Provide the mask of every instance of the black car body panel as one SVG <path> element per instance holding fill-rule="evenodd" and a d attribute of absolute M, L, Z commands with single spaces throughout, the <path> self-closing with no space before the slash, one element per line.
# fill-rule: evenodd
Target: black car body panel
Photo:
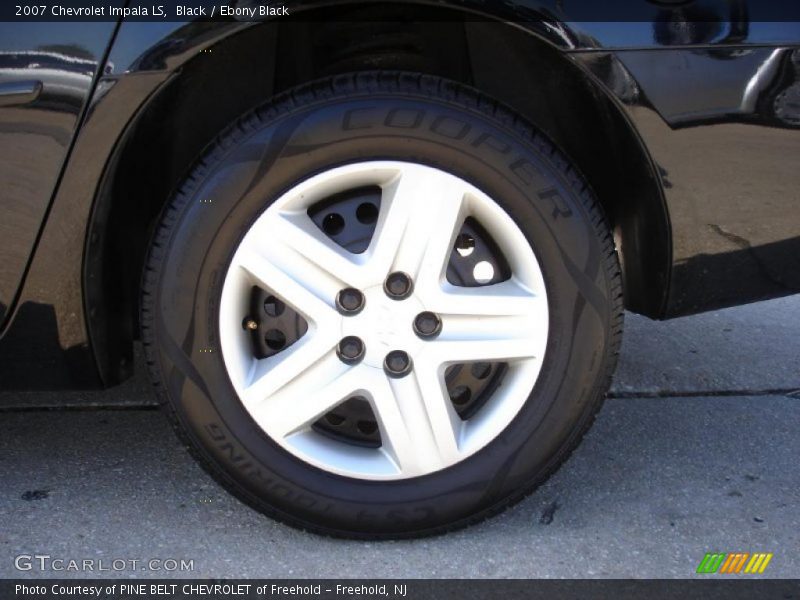
<path fill-rule="evenodd" d="M 69 29 L 32 23 L 14 24 L 0 24 L 0 152 L 0 177 L 4 188 L 0 198 L 0 239 L 4 240 L 0 246 L 0 323 L 4 320 L 6 309 L 12 305 L 44 217 L 85 105 L 90 97 L 95 79 L 115 29 L 114 23 L 94 23 Z"/>
<path fill-rule="evenodd" d="M 579 59 L 623 100 L 634 123 L 659 168 L 671 222 L 673 257 L 668 298 L 662 318 L 682 315 L 800 292 L 800 171 L 797 167 L 800 149 L 800 49 L 791 47 L 763 47 L 755 48 L 716 48 L 581 54 Z"/>
<path fill-rule="evenodd" d="M 155 22 L 129 21 L 90 24 L 54 22 L 0 23 L 0 150 L 3 190 L 0 194 L 0 362 L 0 388 L 100 387 L 123 380 L 132 370 L 131 343 L 135 336 L 135 278 L 119 283 L 114 261 L 143 253 L 147 235 L 131 241 L 115 234 L 120 223 L 156 209 L 148 195 L 125 197 L 125 183 L 138 182 L 136 189 L 161 194 L 159 179 L 169 168 L 129 149 L 162 143 L 152 137 L 168 108 L 189 95 L 194 103 L 208 105 L 203 122 L 174 127 L 181 138 L 175 147 L 192 155 L 171 157 L 173 170 L 182 170 L 230 119 L 282 88 L 281 81 L 301 77 L 304 66 L 285 54 L 289 36 L 269 24 L 239 21 Z M 768 3 L 711 1 L 678 4 L 637 1 L 629 19 L 615 24 L 592 19 L 592 2 L 572 15 L 561 12 L 561 2 L 496 2 L 437 2 L 438 28 L 455 16 L 468 44 L 492 21 L 507 21 L 508 38 L 527 38 L 559 55 L 580 75 L 640 159 L 617 166 L 621 175 L 648 192 L 625 200 L 617 231 L 630 308 L 654 318 L 665 318 L 800 292 L 800 60 L 800 21 L 758 20 Z M 487 65 L 520 90 L 537 86 L 518 71 L 532 57 L 509 43 L 509 55 L 519 60 Z M 5 67 L 29 51 L 60 55 L 38 73 Z M 295 21 L 324 20 L 326 3 L 288 3 Z M 59 78 L 73 78 L 77 64 L 84 74 L 94 64 L 94 79 L 84 75 L 69 93 L 54 93 Z M 203 68 L 234 82 L 204 97 Z M 22 169 L 20 147 L 54 150 Z M 379 18 L 386 5 L 376 2 L 365 18 Z M 259 61 L 244 60 L 239 52 L 258 49 Z M 14 101 L 3 105 L 3 84 Z M 42 80 L 42 89 L 19 86 Z M 336 16 L 343 19 L 342 7 L 351 3 L 337 3 Z M 500 43 L 481 48 L 487 57 Z M 504 100 L 517 109 L 513 92 Z M 471 45 L 474 66 L 482 61 Z M 229 107 L 217 115 L 212 105 Z"/>

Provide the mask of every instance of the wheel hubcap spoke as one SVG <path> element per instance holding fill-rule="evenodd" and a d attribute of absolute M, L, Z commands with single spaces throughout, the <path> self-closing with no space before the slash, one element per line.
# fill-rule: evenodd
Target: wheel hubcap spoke
<path fill-rule="evenodd" d="M 539 357 L 541 338 L 546 338 L 548 326 L 548 311 L 545 298 L 529 291 L 513 280 L 485 287 L 453 289 L 439 293 L 430 303 L 433 307 L 441 307 L 442 330 L 438 338 L 427 345 L 428 355 L 433 359 L 440 357 L 447 362 L 500 361 Z"/>
<path fill-rule="evenodd" d="M 305 213 L 291 213 L 277 212 L 257 224 L 257 233 L 249 238 L 256 250 L 295 280 L 327 302 L 331 301 L 339 290 L 348 287 L 358 287 L 358 266 L 348 259 L 347 254 L 344 250 L 330 242 Z"/>
<path fill-rule="evenodd" d="M 258 424 L 275 439 L 282 439 L 301 430 L 310 428 L 311 424 L 329 410 L 337 405 L 358 388 L 358 370 L 348 368 L 329 352 L 279 388 L 279 391 L 264 395 L 263 391 L 275 385 L 270 379 L 270 374 L 282 370 L 283 365 L 266 373 L 248 389 L 243 400 Z"/>
<path fill-rule="evenodd" d="M 293 391 L 299 391 L 299 388 L 312 388 L 317 385 L 316 379 L 321 375 L 316 370 L 321 365 L 327 367 L 329 363 L 340 363 L 334 353 L 335 341 L 322 335 L 308 337 L 284 353 L 256 362 L 250 380 L 239 395 L 246 405 L 256 404 L 274 395 L 291 386 Z M 337 373 L 344 369 L 335 369 Z"/>
<path fill-rule="evenodd" d="M 461 181 L 437 171 L 415 165 L 408 165 L 401 170 L 393 181 L 384 188 L 383 197 L 387 207 L 384 219 L 379 223 L 374 243 L 373 260 L 388 272 L 406 272 L 415 280 L 432 279 L 438 280 L 442 277 L 457 231 L 464 219 L 464 202 L 467 189 Z"/>
<path fill-rule="evenodd" d="M 450 402 L 442 381 L 436 372 L 426 368 L 417 368 L 412 375 L 401 379 L 384 380 L 372 392 L 385 450 L 396 463 L 399 470 L 408 476 L 420 475 L 439 470 L 460 460 L 458 441 L 461 423 Z"/>
<path fill-rule="evenodd" d="M 272 290 L 297 310 L 317 324 L 334 322 L 336 315 L 335 308 L 325 300 L 328 293 L 324 278 L 320 278 L 306 284 L 310 278 L 303 268 L 304 260 L 296 260 L 299 256 L 286 254 L 281 258 L 277 258 L 278 250 L 274 249 L 270 256 L 263 255 L 250 248 L 242 248 L 236 257 L 236 265 L 248 273 L 261 287 Z"/>

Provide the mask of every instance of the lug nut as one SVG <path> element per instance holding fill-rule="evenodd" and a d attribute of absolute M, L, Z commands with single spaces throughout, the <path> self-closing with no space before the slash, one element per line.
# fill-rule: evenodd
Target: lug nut
<path fill-rule="evenodd" d="M 337 348 L 337 354 L 341 361 L 347 364 L 355 364 L 361 361 L 365 352 L 365 348 L 364 344 L 360 338 L 353 336 L 347 336 L 340 341 Z"/>
<path fill-rule="evenodd" d="M 391 377 L 398 378 L 406 375 L 412 370 L 412 363 L 411 359 L 407 353 L 399 350 L 395 350 L 386 355 L 384 362 L 384 368 L 387 374 Z"/>
<path fill-rule="evenodd" d="M 442 326 L 442 322 L 438 315 L 429 311 L 419 313 L 414 321 L 413 325 L 415 333 L 420 337 L 425 338 L 430 338 L 434 337 L 440 333 Z"/>
<path fill-rule="evenodd" d="M 394 272 L 388 276 L 384 284 L 384 289 L 388 296 L 394 299 L 399 300 L 405 298 L 411 294 L 413 286 L 410 276 L 402 272 Z"/>
<path fill-rule="evenodd" d="M 245 318 L 244 322 L 243 323 L 243 327 L 247 330 L 253 331 L 257 329 L 258 329 L 259 325 L 258 324 L 254 319 L 250 318 Z"/>
<path fill-rule="evenodd" d="M 336 305 L 340 313 L 350 315 L 358 314 L 363 308 L 365 303 L 364 295 L 358 290 L 354 288 L 346 288 L 337 293 Z"/>

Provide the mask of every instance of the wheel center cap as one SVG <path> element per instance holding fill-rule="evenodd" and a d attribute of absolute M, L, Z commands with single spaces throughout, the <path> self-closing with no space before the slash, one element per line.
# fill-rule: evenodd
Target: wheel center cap
<path fill-rule="evenodd" d="M 342 318 L 342 337 L 351 335 L 359 337 L 365 343 L 366 351 L 363 363 L 372 367 L 382 369 L 386 354 L 393 350 L 403 350 L 413 357 L 424 343 L 413 331 L 414 318 L 425 309 L 420 301 L 414 294 L 402 300 L 395 300 L 387 296 L 382 286 L 375 286 L 364 291 L 365 303 L 364 308 L 358 315 Z"/>

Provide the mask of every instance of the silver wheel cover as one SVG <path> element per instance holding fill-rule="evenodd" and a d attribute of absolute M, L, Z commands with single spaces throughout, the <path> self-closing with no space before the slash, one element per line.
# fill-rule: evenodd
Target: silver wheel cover
<path fill-rule="evenodd" d="M 252 225 L 237 248 L 224 278 L 219 319 L 220 342 L 225 367 L 238 397 L 255 422 L 275 442 L 301 460 L 329 472 L 360 479 L 393 480 L 426 475 L 454 465 L 485 447 L 511 423 L 527 400 L 538 377 L 547 344 L 549 318 L 546 292 L 540 266 L 527 239 L 506 212 L 491 198 L 463 179 L 435 168 L 399 161 L 370 161 L 335 168 L 305 180 L 278 198 Z M 351 254 L 330 240 L 308 217 L 308 207 L 336 193 L 374 184 L 382 188 L 381 207 L 372 241 L 364 254 Z M 480 287 L 456 287 L 446 280 L 445 271 L 459 229 L 467 216 L 477 219 L 496 242 L 511 267 L 511 279 Z M 242 327 L 253 285 L 271 291 L 308 321 L 307 334 L 286 350 L 263 360 L 254 357 L 247 332 Z M 457 415 L 445 387 L 444 371 L 450 364 L 501 360 L 509 365 L 501 384 L 475 415 L 464 421 Z M 378 423 L 382 444 L 378 449 L 352 445 L 318 434 L 310 425 L 331 409 L 355 394 L 368 399 Z M 414 284 L 412 296 L 400 301 L 389 298 L 382 288 L 387 275 L 398 270 L 410 275 Z M 348 286 L 362 291 L 366 301 L 363 311 L 353 316 L 342 316 L 335 307 L 337 293 Z M 402 378 L 389 378 L 383 369 L 384 356 L 392 350 L 405 350 L 413 361 L 413 372 Z M 423 340 L 411 328 L 416 314 L 430 310 L 442 318 L 442 331 L 435 339 Z M 358 336 L 367 347 L 361 363 L 346 365 L 336 355 L 336 346 L 344 336 Z"/>

